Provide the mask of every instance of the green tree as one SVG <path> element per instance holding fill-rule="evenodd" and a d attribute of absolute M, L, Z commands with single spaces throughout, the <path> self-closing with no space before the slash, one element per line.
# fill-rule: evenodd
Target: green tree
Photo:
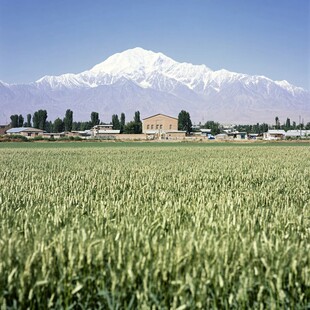
<path fill-rule="evenodd" d="M 91 129 L 93 126 L 91 122 L 81 122 L 80 126 L 80 130 L 82 131 Z"/>
<path fill-rule="evenodd" d="M 290 130 L 291 128 L 290 118 L 287 118 L 286 122 L 285 127 L 286 130 Z"/>
<path fill-rule="evenodd" d="M 137 134 L 141 134 L 142 132 L 142 123 L 140 119 L 140 112 L 138 111 L 136 111 L 134 117 L 134 133 Z"/>
<path fill-rule="evenodd" d="M 73 122 L 72 125 L 72 130 L 75 131 L 79 131 L 81 126 L 81 122 Z"/>
<path fill-rule="evenodd" d="M 37 111 L 35 112 L 34 113 L 32 118 L 33 122 L 33 126 L 34 128 L 38 128 L 39 126 L 39 115 Z"/>
<path fill-rule="evenodd" d="M 24 117 L 20 114 L 18 117 L 18 127 L 23 127 L 24 121 Z"/>
<path fill-rule="evenodd" d="M 136 123 L 133 121 L 131 121 L 127 123 L 124 128 L 124 132 L 127 134 L 135 134 L 136 132 L 135 133 L 136 127 Z"/>
<path fill-rule="evenodd" d="M 220 124 L 217 122 L 211 121 L 207 121 L 203 126 L 203 128 L 210 129 L 211 129 L 211 133 L 212 135 L 216 135 L 220 133 Z M 242 131 L 241 129 L 240 131 Z"/>
<path fill-rule="evenodd" d="M 45 126 L 45 130 L 50 133 L 53 132 L 54 132 L 53 123 L 52 121 L 47 121 Z"/>
<path fill-rule="evenodd" d="M 47 111 L 45 110 L 39 110 L 35 112 L 33 116 L 33 124 L 34 128 L 36 128 L 44 130 L 46 129 Z"/>
<path fill-rule="evenodd" d="M 260 130 L 260 126 L 258 122 L 257 124 L 253 125 L 251 131 L 253 133 L 261 134 L 259 133 L 261 133 Z M 249 130 L 248 133 L 250 132 Z"/>
<path fill-rule="evenodd" d="M 276 116 L 275 119 L 275 129 L 280 129 L 280 121 L 278 116 Z"/>
<path fill-rule="evenodd" d="M 63 120 L 59 118 L 57 118 L 54 122 L 53 126 L 54 132 L 59 133 L 64 131 L 64 125 L 65 127 Z"/>
<path fill-rule="evenodd" d="M 192 123 L 191 121 L 189 112 L 183 110 L 179 113 L 178 118 L 178 129 L 183 131 L 187 131 L 185 132 L 190 133 L 192 127 Z"/>
<path fill-rule="evenodd" d="M 71 132 L 72 131 L 73 119 L 73 110 L 72 112 L 69 108 L 67 111 L 66 109 L 65 117 L 63 123 L 64 121 L 64 130 L 67 131 Z"/>
<path fill-rule="evenodd" d="M 112 123 L 113 129 L 118 130 L 120 130 L 120 126 L 121 127 L 119 119 L 117 114 L 113 114 L 112 117 Z"/>
<path fill-rule="evenodd" d="M 15 115 L 11 115 L 10 117 L 11 121 L 11 127 L 13 128 L 18 127 L 18 116 L 16 113 Z"/>
<path fill-rule="evenodd" d="M 125 113 L 121 113 L 120 120 L 120 132 L 123 133 L 125 129 Z"/>
<path fill-rule="evenodd" d="M 98 125 L 100 124 L 99 113 L 97 112 L 92 112 L 91 115 L 91 120 L 90 124 L 91 122 L 91 127 L 95 127 L 93 126 Z"/>
<path fill-rule="evenodd" d="M 260 133 L 268 132 L 269 127 L 268 124 L 264 123 L 263 122 L 260 126 Z"/>
<path fill-rule="evenodd" d="M 308 122 L 305 127 L 306 130 L 310 130 L 310 122 Z"/>
<path fill-rule="evenodd" d="M 26 127 L 31 127 L 32 126 L 31 123 L 31 118 L 32 118 L 31 114 L 27 114 L 27 118 Z"/>

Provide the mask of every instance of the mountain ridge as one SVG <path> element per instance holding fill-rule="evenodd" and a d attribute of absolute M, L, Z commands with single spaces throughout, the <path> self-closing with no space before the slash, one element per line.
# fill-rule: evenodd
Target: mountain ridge
<path fill-rule="evenodd" d="M 127 112 L 130 118 L 138 108 L 145 117 L 157 108 L 155 112 L 172 113 L 176 116 L 181 109 L 188 110 L 195 121 L 205 121 L 211 119 L 223 122 L 244 122 L 251 123 L 259 121 L 271 122 L 276 115 L 281 119 L 288 117 L 295 118 L 300 114 L 309 119 L 310 115 L 310 92 L 285 81 L 274 81 L 264 76 L 250 75 L 241 73 L 231 72 L 224 69 L 213 71 L 205 65 L 194 65 L 190 63 L 180 63 L 163 54 L 145 50 L 139 47 L 115 54 L 90 69 L 77 74 L 68 73 L 57 76 L 45 76 L 30 84 L 10 84 L 0 81 L 0 104 L 2 108 L 0 115 L 0 120 L 16 113 L 32 113 L 38 108 L 47 109 L 50 116 L 55 117 L 61 116 L 67 108 L 71 108 L 79 120 L 88 119 L 91 111 L 95 110 L 109 118 L 116 113 Z M 133 87 L 132 83 L 136 84 L 135 92 L 132 92 Z M 123 93 L 127 86 L 129 94 Z"/>

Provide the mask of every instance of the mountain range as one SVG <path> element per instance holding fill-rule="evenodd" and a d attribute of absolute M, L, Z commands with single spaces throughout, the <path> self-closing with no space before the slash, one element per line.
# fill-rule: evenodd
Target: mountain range
<path fill-rule="evenodd" d="M 240 123 L 247 124 L 259 122 L 273 123 L 277 115 L 282 123 L 288 118 L 298 121 L 299 115 L 306 121 L 310 121 L 310 92 L 285 81 L 275 81 L 263 76 L 254 76 L 222 70 L 214 71 L 204 65 L 195 65 L 188 63 L 179 63 L 161 53 L 157 53 L 139 48 L 133 48 L 111 56 L 101 63 L 86 71 L 76 74 L 69 73 L 58 76 L 45 76 L 34 82 L 27 84 L 8 84 L 0 81 L 0 123 L 8 122 L 12 114 L 31 114 L 39 109 L 46 109 L 48 113 L 48 119 L 53 120 L 57 117 L 63 117 L 67 109 L 71 109 L 74 113 L 74 120 L 89 120 L 91 111 L 99 112 L 101 120 L 110 121 L 112 114 L 126 113 L 126 121 L 131 120 L 135 111 L 139 110 L 142 118 L 158 113 L 162 113 L 177 117 L 178 113 L 182 110 L 188 111 L 194 122 L 213 120 L 223 123 Z"/>

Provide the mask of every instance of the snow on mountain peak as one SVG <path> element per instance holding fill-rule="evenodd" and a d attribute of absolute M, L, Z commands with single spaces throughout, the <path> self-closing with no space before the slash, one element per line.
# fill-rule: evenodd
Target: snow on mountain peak
<path fill-rule="evenodd" d="M 137 72 L 143 73 L 144 72 L 150 72 L 156 70 L 161 70 L 161 68 L 166 67 L 173 65 L 175 61 L 161 53 L 157 53 L 150 51 L 138 47 L 136 48 L 130 49 L 120 53 L 117 53 L 111 56 L 103 62 L 93 67 L 89 72 L 95 74 L 99 74 L 108 73 L 113 75 L 118 74 L 127 74 L 131 75 Z"/>
<path fill-rule="evenodd" d="M 138 47 L 114 54 L 101 63 L 97 64 L 91 69 L 78 74 L 65 74 L 58 76 L 46 76 L 35 82 L 45 88 L 57 89 L 68 88 L 76 88 L 81 87 L 94 88 L 100 85 L 111 85 L 120 79 L 124 78 L 130 80 L 143 88 L 159 88 L 164 91 L 168 90 L 170 91 L 179 83 L 199 93 L 206 92 L 208 87 L 219 92 L 221 88 L 234 83 L 244 83 L 248 88 L 251 85 L 267 85 L 272 84 L 288 91 L 292 94 L 303 91 L 302 89 L 294 86 L 285 81 L 273 81 L 263 76 L 252 76 L 228 71 L 224 69 L 213 71 L 204 65 L 194 65 L 190 63 L 179 63 L 159 52 L 158 53 Z"/>
<path fill-rule="evenodd" d="M 130 49 L 113 55 L 103 62 L 95 66 L 90 70 L 85 72 L 85 74 L 99 76 L 106 74 L 109 74 L 115 77 L 123 76 L 127 78 L 131 79 L 137 83 L 142 87 L 151 87 L 148 81 L 155 73 L 173 79 L 186 85 L 191 88 L 194 88 L 197 83 L 197 80 L 205 80 L 207 74 L 213 71 L 204 65 L 195 65 L 188 63 L 179 63 L 161 53 L 157 53 L 137 47 L 137 48 Z"/>
<path fill-rule="evenodd" d="M 10 85 L 0 81 L 0 98 L 2 114 L 7 117 L 13 113 L 28 113 L 37 109 L 39 103 L 43 102 L 53 118 L 64 114 L 65 108 L 73 108 L 76 119 L 86 119 L 91 111 L 99 111 L 107 117 L 115 113 L 123 112 L 128 114 L 138 110 L 145 115 L 150 115 L 158 112 L 175 115 L 182 109 L 189 109 L 193 118 L 199 120 L 207 115 L 209 119 L 228 122 L 252 122 L 272 120 L 275 114 L 282 119 L 288 116 L 295 117 L 299 115 L 306 117 L 310 116 L 310 109 L 309 104 L 310 92 L 290 84 L 286 81 L 275 81 L 263 76 L 255 76 L 222 70 L 213 71 L 204 65 L 197 65 L 177 62 L 161 53 L 157 53 L 139 48 L 133 48 L 111 56 L 103 62 L 86 71 L 76 74 L 65 74 L 58 76 L 45 76 L 34 83 L 19 85 Z"/>

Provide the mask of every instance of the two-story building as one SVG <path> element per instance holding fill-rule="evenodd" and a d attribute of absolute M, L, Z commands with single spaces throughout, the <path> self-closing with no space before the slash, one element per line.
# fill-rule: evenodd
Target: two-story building
<path fill-rule="evenodd" d="M 178 119 L 174 117 L 169 116 L 162 114 L 157 114 L 143 119 L 143 127 L 142 129 L 143 133 L 147 133 L 149 131 L 158 131 L 156 132 L 163 131 L 167 131 L 172 130 L 177 131 L 178 129 Z"/>
<path fill-rule="evenodd" d="M 186 132 L 178 130 L 178 119 L 164 114 L 158 114 L 145 118 L 142 121 L 143 124 L 142 129 L 143 133 L 146 134 L 146 139 L 151 139 L 176 140 L 185 138 Z"/>

